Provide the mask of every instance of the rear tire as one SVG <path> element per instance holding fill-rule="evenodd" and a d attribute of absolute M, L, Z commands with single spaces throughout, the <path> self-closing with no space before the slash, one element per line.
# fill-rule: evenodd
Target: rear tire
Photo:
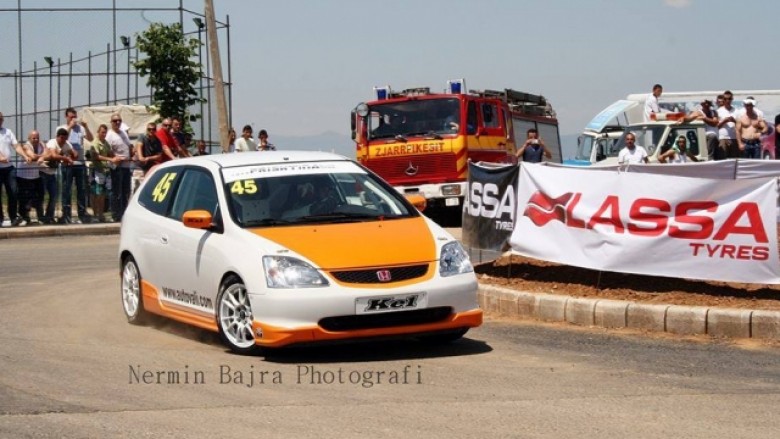
<path fill-rule="evenodd" d="M 123 309 L 129 323 L 139 325 L 144 324 L 148 319 L 148 314 L 143 305 L 143 298 L 141 289 L 142 279 L 140 272 L 137 265 L 132 256 L 127 256 L 124 261 L 122 266 L 121 289 L 121 294 Z"/>
<path fill-rule="evenodd" d="M 248 294 L 242 280 L 236 276 L 229 276 L 222 285 L 217 300 L 217 322 L 220 336 L 224 343 L 235 353 L 243 355 L 250 355 L 256 353 L 259 349 L 255 342 L 254 331 L 252 326 L 253 316 Z"/>

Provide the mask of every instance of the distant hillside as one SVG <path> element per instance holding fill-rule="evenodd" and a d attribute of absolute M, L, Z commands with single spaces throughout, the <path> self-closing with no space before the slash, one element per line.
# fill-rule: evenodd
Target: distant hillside
<path fill-rule="evenodd" d="M 304 136 L 288 136 L 272 135 L 270 139 L 273 144 L 280 150 L 304 150 L 334 152 L 349 158 L 355 158 L 355 144 L 349 136 L 330 131 L 318 135 Z M 561 135 L 562 150 L 564 159 L 572 158 L 576 152 L 578 134 L 570 134 L 568 135 Z"/>

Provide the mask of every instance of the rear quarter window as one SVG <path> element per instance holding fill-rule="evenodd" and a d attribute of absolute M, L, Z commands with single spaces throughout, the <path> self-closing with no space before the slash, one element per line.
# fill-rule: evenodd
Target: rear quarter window
<path fill-rule="evenodd" d="M 138 203 L 146 209 L 156 214 L 165 216 L 169 209 L 174 194 L 174 190 L 179 181 L 183 171 L 183 167 L 171 167 L 164 170 L 159 170 L 148 176 L 139 196 Z"/>

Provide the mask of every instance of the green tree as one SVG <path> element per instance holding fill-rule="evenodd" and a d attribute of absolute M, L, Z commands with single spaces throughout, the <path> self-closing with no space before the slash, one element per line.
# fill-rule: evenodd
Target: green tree
<path fill-rule="evenodd" d="M 200 42 L 195 38 L 186 38 L 179 23 L 170 24 L 152 23 L 147 30 L 137 35 L 138 50 L 147 56 L 134 62 L 134 66 L 142 78 L 148 76 L 147 83 L 153 90 L 153 105 L 159 108 L 161 117 L 181 116 L 186 125 L 189 120 L 188 107 L 201 101 L 195 87 L 199 79 L 200 64 L 194 61 Z M 203 116 L 196 114 L 196 119 Z"/>

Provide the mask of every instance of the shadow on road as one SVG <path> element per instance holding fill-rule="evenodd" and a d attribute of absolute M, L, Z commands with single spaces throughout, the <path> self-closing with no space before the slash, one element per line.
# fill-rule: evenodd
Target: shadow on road
<path fill-rule="evenodd" d="M 437 343 L 418 340 L 413 338 L 375 338 L 360 340 L 327 342 L 273 349 L 264 349 L 258 354 L 264 361 L 278 363 L 343 363 L 402 360 L 484 354 L 493 350 L 484 341 L 468 338 L 468 334 L 464 338 L 450 343 Z M 232 354 L 225 346 L 217 333 L 190 326 L 176 321 L 153 315 L 148 326 L 160 331 L 198 342 L 223 348 L 228 355 Z"/>

